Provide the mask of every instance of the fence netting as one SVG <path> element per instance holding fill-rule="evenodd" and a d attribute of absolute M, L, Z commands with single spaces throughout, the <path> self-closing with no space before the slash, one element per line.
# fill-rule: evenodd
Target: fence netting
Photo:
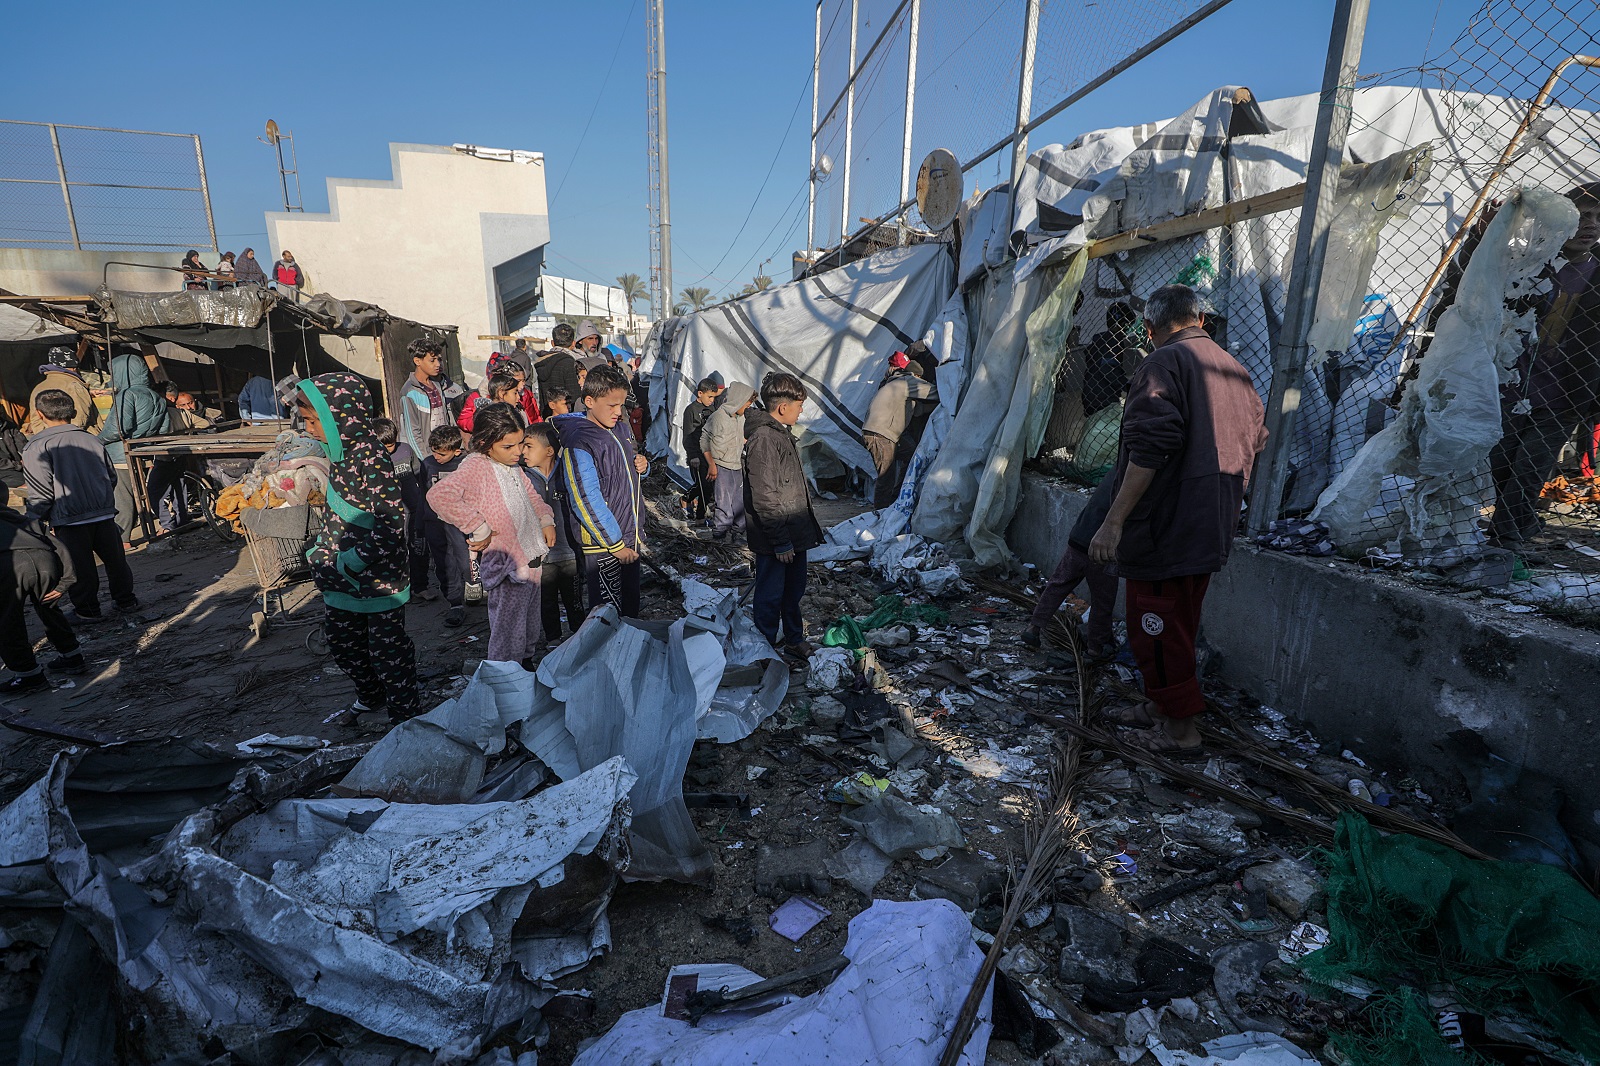
<path fill-rule="evenodd" d="M 108 250 L 119 249 L 214 249 L 215 238 L 202 171 L 200 142 L 196 136 L 0 120 L 0 247 Z"/>
<path fill-rule="evenodd" d="M 1383 216 L 1361 306 L 1348 337 L 1314 339 L 1290 448 L 1290 474 L 1276 516 L 1327 523 L 1340 555 L 1414 579 L 1482 588 L 1509 609 L 1600 616 L 1600 274 L 1593 253 L 1600 229 L 1600 70 L 1570 57 L 1600 55 L 1600 8 L 1589 0 L 1487 0 L 1443 53 L 1409 69 L 1363 77 L 1352 116 L 1349 159 L 1368 164 L 1402 151 L 1408 172 L 1373 214 Z M 1244 363 L 1266 398 L 1299 217 L 1291 210 L 1092 261 L 1040 462 L 1048 468 L 1092 484 L 1114 461 L 1120 398 L 1112 394 L 1136 365 L 1144 343 L 1136 317 L 1143 296 L 1165 281 L 1184 281 L 1200 289 L 1214 316 L 1216 336 Z M 1261 102 L 1268 119 L 1304 114 L 1313 100 Z M 1352 267 L 1340 251 L 1324 263 L 1325 278 Z M 1482 210 L 1468 216 L 1485 188 Z"/>

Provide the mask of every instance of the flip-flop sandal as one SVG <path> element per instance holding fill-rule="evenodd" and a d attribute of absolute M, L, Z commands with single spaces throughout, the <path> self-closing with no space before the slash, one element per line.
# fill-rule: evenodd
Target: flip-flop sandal
<path fill-rule="evenodd" d="M 350 728 L 361 728 L 360 715 L 369 714 L 384 712 L 384 708 L 371 708 L 359 705 L 338 709 L 325 717 L 322 724 L 340 726 Z"/>
<path fill-rule="evenodd" d="M 1149 703 L 1135 703 L 1102 709 L 1101 715 L 1104 720 L 1114 725 L 1134 728 L 1149 729 L 1158 725 L 1147 709 Z"/>
<path fill-rule="evenodd" d="M 1185 762 L 1208 759 L 1210 754 L 1201 742 L 1191 746 L 1182 745 L 1171 739 L 1163 729 L 1153 728 L 1138 732 L 1131 742 L 1150 753 L 1175 761 Z"/>

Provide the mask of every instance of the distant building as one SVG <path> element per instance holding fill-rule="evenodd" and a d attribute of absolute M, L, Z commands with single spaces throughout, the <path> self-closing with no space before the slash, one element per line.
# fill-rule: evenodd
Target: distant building
<path fill-rule="evenodd" d="M 511 343 L 477 338 L 523 332 L 538 303 L 538 284 L 549 234 L 543 153 L 456 146 L 390 144 L 393 180 L 329 178 L 327 214 L 271 212 L 266 215 L 271 254 L 258 256 L 267 270 L 283 249 L 290 249 L 306 274 L 306 290 L 377 303 L 395 314 L 424 323 L 458 326 L 464 371 L 476 382 L 490 352 Z"/>

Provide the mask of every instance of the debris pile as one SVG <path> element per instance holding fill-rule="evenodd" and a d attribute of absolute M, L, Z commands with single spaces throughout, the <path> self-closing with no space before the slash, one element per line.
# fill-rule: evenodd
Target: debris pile
<path fill-rule="evenodd" d="M 530 673 L 513 664 L 477 663 L 437 708 L 367 744 L 264 735 L 231 749 L 173 738 L 72 749 L 0 813 L 0 977 L 14 1010 L 0 1043 L 31 1061 L 595 1064 L 721 1062 L 1286 1064 L 1305 1062 L 1451 1061 L 1457 1050 L 1515 1046 L 1519 1061 L 1579 1063 L 1600 1054 L 1600 903 L 1561 868 L 1577 855 L 1551 815 L 1549 790 L 1462 735 L 1449 738 L 1450 775 L 1377 767 L 1304 731 L 1274 709 L 1213 686 L 1201 750 L 1157 756 L 1102 714 L 1136 698 L 1137 677 L 1126 655 L 1089 663 L 1073 637 L 1074 600 L 1036 651 L 1020 644 L 1032 591 L 967 575 L 961 596 L 911 589 L 863 560 L 820 563 L 806 606 L 819 646 L 807 662 L 783 663 L 738 609 L 739 553 L 656 517 L 657 572 L 641 623 L 602 610 Z"/>

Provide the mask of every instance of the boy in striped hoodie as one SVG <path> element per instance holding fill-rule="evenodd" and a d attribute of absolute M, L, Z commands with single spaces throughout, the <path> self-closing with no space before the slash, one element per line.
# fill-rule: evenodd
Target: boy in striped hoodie
<path fill-rule="evenodd" d="M 558 416 L 551 423 L 561 438 L 561 477 L 577 528 L 578 547 L 583 558 L 590 608 L 608 601 L 624 616 L 638 617 L 640 595 L 641 507 L 641 476 L 649 469 L 649 460 L 635 451 L 633 437 L 623 416 L 630 385 L 621 372 L 606 364 L 589 371 L 582 390 L 587 413 Z"/>

